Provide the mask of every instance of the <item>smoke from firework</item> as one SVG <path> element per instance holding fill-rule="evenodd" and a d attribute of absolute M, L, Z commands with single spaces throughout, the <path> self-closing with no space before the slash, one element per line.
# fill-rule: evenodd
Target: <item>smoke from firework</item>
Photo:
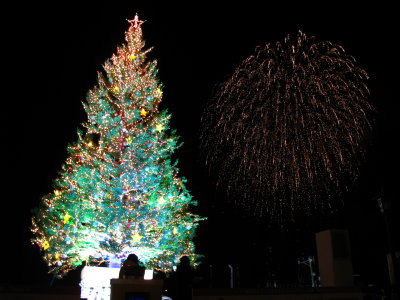
<path fill-rule="evenodd" d="M 202 117 L 201 149 L 206 164 L 217 177 L 218 186 L 225 189 L 236 203 L 260 215 L 267 215 L 283 218 L 289 217 L 298 212 L 328 212 L 338 208 L 340 195 L 354 183 L 363 154 L 363 146 L 366 134 L 370 131 L 371 125 L 368 119 L 373 108 L 368 102 L 369 91 L 365 83 L 368 77 L 365 71 L 356 65 L 355 59 L 346 53 L 343 48 L 328 41 L 319 41 L 299 31 L 294 39 L 288 35 L 283 41 L 257 48 L 256 53 L 242 62 L 229 80 L 221 85 Z"/>

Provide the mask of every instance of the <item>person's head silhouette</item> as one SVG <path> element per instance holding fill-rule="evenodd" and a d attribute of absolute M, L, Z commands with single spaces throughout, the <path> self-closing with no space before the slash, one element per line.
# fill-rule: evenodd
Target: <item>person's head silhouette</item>
<path fill-rule="evenodd" d="M 185 256 L 184 256 L 180 258 L 180 264 L 183 265 L 190 265 L 190 261 L 189 257 Z"/>
<path fill-rule="evenodd" d="M 124 262 L 123 265 L 120 270 L 120 274 L 119 278 L 133 279 L 138 278 L 142 278 L 144 277 L 145 267 L 139 265 L 139 261 L 138 257 L 134 254 L 129 254 L 127 258 Z"/>
<path fill-rule="evenodd" d="M 137 263 L 139 262 L 138 257 L 134 254 L 129 254 L 126 260 L 129 261 Z"/>

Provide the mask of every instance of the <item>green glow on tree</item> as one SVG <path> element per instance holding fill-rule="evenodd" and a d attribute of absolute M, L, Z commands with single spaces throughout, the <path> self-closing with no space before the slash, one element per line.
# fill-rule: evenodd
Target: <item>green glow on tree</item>
<path fill-rule="evenodd" d="M 59 176 L 54 182 L 54 192 L 43 197 L 39 207 L 34 213 L 32 229 L 35 237 L 31 240 L 40 247 L 52 273 L 60 278 L 84 261 L 91 262 L 108 261 L 115 257 L 121 259 L 134 252 L 147 267 L 168 272 L 176 264 L 181 256 L 189 256 L 195 266 L 198 255 L 194 253 L 194 245 L 192 241 L 198 222 L 204 219 L 190 212 L 190 205 L 197 205 L 185 187 L 185 179 L 178 176 L 178 170 L 175 163 L 171 162 L 171 155 L 178 146 L 176 133 L 169 131 L 169 113 L 158 109 L 162 96 L 162 86 L 157 78 L 156 62 L 146 60 L 146 54 L 151 50 L 144 50 L 141 22 L 136 15 L 125 35 L 126 41 L 104 65 L 105 75 L 98 73 L 98 85 L 89 92 L 84 106 L 89 118 L 84 124 L 85 133 L 78 132 L 78 142 L 68 147 L 68 157 Z"/>

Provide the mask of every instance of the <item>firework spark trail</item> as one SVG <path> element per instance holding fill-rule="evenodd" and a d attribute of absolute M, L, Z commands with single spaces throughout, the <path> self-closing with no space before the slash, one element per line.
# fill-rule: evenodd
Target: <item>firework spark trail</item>
<path fill-rule="evenodd" d="M 357 176 L 359 164 L 363 155 L 363 145 L 365 138 L 371 127 L 368 117 L 374 108 L 368 102 L 369 91 L 365 83 L 368 77 L 365 71 L 357 66 L 354 58 L 346 53 L 343 48 L 328 41 L 320 42 L 299 31 L 295 39 L 288 35 L 282 43 L 268 44 L 263 48 L 258 47 L 255 54 L 249 57 L 242 62 L 229 80 L 222 84 L 204 113 L 202 119 L 201 148 L 205 162 L 211 171 L 216 173 L 218 185 L 232 195 L 236 203 L 261 215 L 267 214 L 280 217 L 293 215 L 297 211 L 309 213 L 316 211 L 330 211 L 339 204 L 332 200 L 349 187 Z"/>

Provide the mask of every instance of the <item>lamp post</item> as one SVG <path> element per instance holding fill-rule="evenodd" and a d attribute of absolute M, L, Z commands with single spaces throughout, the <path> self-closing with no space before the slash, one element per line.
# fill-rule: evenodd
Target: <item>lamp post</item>
<path fill-rule="evenodd" d="M 314 259 L 312 256 L 309 256 L 308 259 L 304 260 L 302 260 L 298 259 L 298 265 L 303 264 L 309 267 L 310 271 L 311 283 L 312 287 L 317 287 L 317 284 L 315 280 L 315 275 L 316 275 L 313 269 Z"/>
<path fill-rule="evenodd" d="M 379 209 L 382 214 L 385 226 L 386 237 L 388 246 L 387 263 L 389 275 L 390 287 L 390 300 L 399 300 L 398 288 L 397 277 L 398 279 L 397 269 L 395 265 L 394 266 L 395 257 L 391 239 L 391 233 L 390 226 L 388 218 L 388 212 L 385 208 L 384 202 L 382 198 L 383 198 L 383 189 L 380 195 L 374 198 L 378 203 Z"/>

